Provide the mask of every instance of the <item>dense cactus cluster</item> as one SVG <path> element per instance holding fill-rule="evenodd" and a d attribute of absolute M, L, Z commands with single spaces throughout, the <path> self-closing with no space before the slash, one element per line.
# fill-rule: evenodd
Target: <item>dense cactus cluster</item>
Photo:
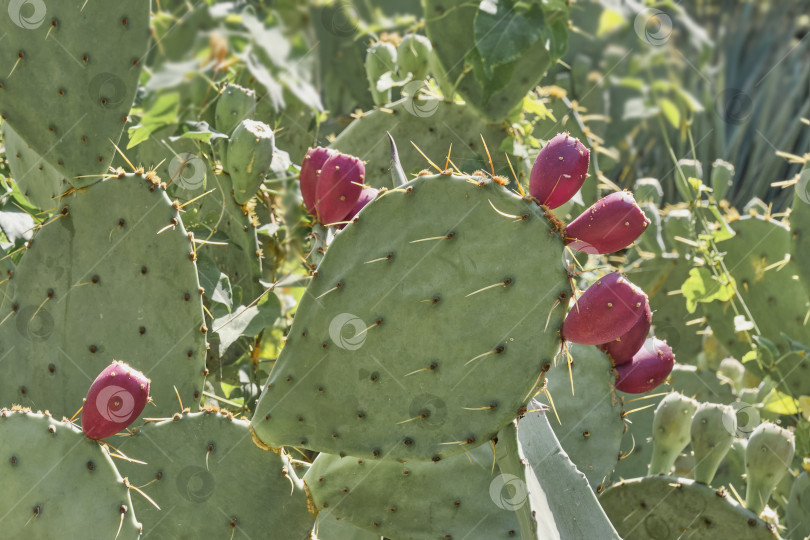
<path fill-rule="evenodd" d="M 724 200 L 735 176 L 732 163 L 675 159 L 674 188 L 652 177 L 607 179 L 630 121 L 616 117 L 608 143 L 587 125 L 595 119 L 560 86 L 537 86 L 565 53 L 570 34 L 568 2 L 424 0 L 417 3 L 265 3 L 116 0 L 110 4 L 34 0 L 10 3 L 0 19 L 0 530 L 3 538 L 281 538 L 294 540 L 723 538 L 800 539 L 810 535 L 810 391 L 808 369 L 810 168 L 808 156 L 790 155 L 805 170 L 783 186 L 796 185 L 792 211 L 777 215 L 757 199 L 740 211 Z M 627 80 L 605 82 L 615 105 L 629 108 L 647 96 Z M 582 55 L 569 65 L 572 81 L 581 79 Z"/>

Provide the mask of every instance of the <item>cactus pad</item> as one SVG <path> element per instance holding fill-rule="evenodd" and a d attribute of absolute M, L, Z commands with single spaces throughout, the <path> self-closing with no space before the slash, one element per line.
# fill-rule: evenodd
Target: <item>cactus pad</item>
<path fill-rule="evenodd" d="M 33 205 L 42 210 L 47 211 L 53 209 L 58 203 L 55 198 L 69 188 L 65 177 L 28 145 L 14 130 L 9 123 L 5 123 L 2 128 L 4 144 L 11 174 L 23 194 Z"/>
<path fill-rule="evenodd" d="M 287 445 L 364 458 L 441 459 L 484 443 L 516 416 L 536 390 L 560 345 L 559 328 L 564 311 L 556 302 L 567 304 L 571 289 L 562 264 L 562 240 L 554 234 L 541 209 L 494 183 L 477 182 L 456 176 L 421 176 L 397 190 L 389 191 L 372 202 L 333 240 L 299 306 L 287 342 L 271 372 L 251 424 L 259 438 L 272 447 Z"/>
<path fill-rule="evenodd" d="M 549 421 L 561 445 L 578 469 L 584 473 L 593 489 L 599 486 L 609 477 L 618 460 L 620 443 L 624 430 L 624 424 L 622 407 L 613 389 L 615 375 L 612 371 L 610 359 L 596 347 L 569 343 L 569 350 L 573 360 L 571 371 L 574 387 L 573 395 L 567 366 L 564 362 L 554 366 L 547 375 L 547 388 L 553 398 L 556 414 L 549 412 Z M 540 401 L 548 403 L 547 398 L 541 397 Z"/>
<path fill-rule="evenodd" d="M 36 152 L 55 166 L 76 187 L 96 182 L 98 177 L 75 178 L 105 171 L 114 154 L 113 143 L 119 140 L 134 98 L 149 37 L 150 0 L 117 0 L 112 2 L 17 2 L 16 12 L 10 4 L 8 17 L 0 17 L 0 34 L 5 36 L 0 54 L 0 114 Z M 28 17 L 23 11 L 30 4 L 41 7 Z"/>
<path fill-rule="evenodd" d="M 659 475 L 620 482 L 606 490 L 600 497 L 600 501 L 607 514 L 616 526 L 619 533 L 625 540 L 646 540 L 652 538 L 660 540 L 674 540 L 687 537 L 691 540 L 714 540 L 718 538 L 744 538 L 752 540 L 774 540 L 778 538 L 773 528 L 739 505 L 731 494 L 722 489 L 717 491 L 689 479 Z"/>
<path fill-rule="evenodd" d="M 86 538 L 91 530 L 94 538 L 140 539 L 141 526 L 136 520 L 129 491 L 104 446 L 85 437 L 81 430 L 66 421 L 58 421 L 46 414 L 33 413 L 26 409 L 1 409 L 0 414 L 0 510 L 3 537 L 35 540 L 57 538 Z"/>
<path fill-rule="evenodd" d="M 259 448 L 251 441 L 247 422 L 235 419 L 226 413 L 204 410 L 198 413 L 183 414 L 138 428 L 133 436 L 123 440 L 118 447 L 131 458 L 146 461 L 146 465 L 124 462 L 119 467 L 135 485 L 150 484 L 143 490 L 160 506 L 160 510 L 145 502 L 137 501 L 137 511 L 147 537 L 180 539 L 217 538 L 249 539 L 267 537 L 268 531 L 272 531 L 273 538 L 304 540 L 313 526 L 314 518 L 308 511 L 305 490 L 286 457 Z"/>
<path fill-rule="evenodd" d="M 203 314 L 192 245 L 174 208 L 161 187 L 141 175 L 119 175 L 61 198 L 58 213 L 36 233 L 8 285 L 0 308 L 0 356 L 5 356 L 7 374 L 0 379 L 0 402 L 36 406 L 70 417 L 78 410 L 95 376 L 115 360 L 125 361 L 152 379 L 152 396 L 157 406 L 148 413 L 168 415 L 178 409 L 175 385 L 185 406 L 194 406 L 201 396 L 205 353 Z"/>
<path fill-rule="evenodd" d="M 494 468 L 493 444 L 487 443 L 472 450 L 466 455 L 457 455 L 437 463 L 385 461 L 378 463 L 349 456 L 343 458 L 329 454 L 320 454 L 304 478 L 321 517 L 331 515 L 350 521 L 355 525 L 390 538 L 429 539 L 445 537 L 503 539 L 513 538 L 519 527 L 515 514 L 498 495 L 494 500 L 490 494 L 494 484 L 496 496 L 500 474 Z"/>

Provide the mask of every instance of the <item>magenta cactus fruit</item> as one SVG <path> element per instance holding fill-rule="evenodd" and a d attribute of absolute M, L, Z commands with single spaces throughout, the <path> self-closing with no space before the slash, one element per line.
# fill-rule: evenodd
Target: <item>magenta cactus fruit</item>
<path fill-rule="evenodd" d="M 579 297 L 565 318 L 561 330 L 561 335 L 565 340 L 587 345 L 598 345 L 611 342 L 629 332 L 640 316 L 650 309 L 646 294 L 622 275 L 614 272 L 600 278 Z"/>
<path fill-rule="evenodd" d="M 315 207 L 317 218 L 325 225 L 342 221 L 354 207 L 361 194 L 365 177 L 365 167 L 362 161 L 355 157 L 346 154 L 336 153 L 327 159 L 323 165 L 316 186 L 316 200 Z"/>
<path fill-rule="evenodd" d="M 352 209 L 346 217 L 345 215 L 344 221 L 351 221 L 360 211 L 364 207 L 376 197 L 379 191 L 377 189 L 370 187 L 363 188 L 357 201 Z"/>
<path fill-rule="evenodd" d="M 316 188 L 321 170 L 327 159 L 333 155 L 334 151 L 330 149 L 321 147 L 317 147 L 309 149 L 301 165 L 300 178 L 300 187 L 306 210 L 315 217 L 316 193 Z"/>
<path fill-rule="evenodd" d="M 635 241 L 646 229 L 651 222 L 636 203 L 632 193 L 628 191 L 619 191 L 611 194 L 599 200 L 568 225 L 565 230 L 566 240 L 569 247 L 588 253 L 597 253 L 602 254 L 611 253 L 627 247 Z"/>
<path fill-rule="evenodd" d="M 617 374 L 615 388 L 627 393 L 643 393 L 651 390 L 663 382 L 669 375 L 673 368 L 675 359 L 672 350 L 665 341 L 652 338 L 645 342 L 644 346 L 635 354 L 630 362 L 616 367 Z"/>
<path fill-rule="evenodd" d="M 123 362 L 115 361 L 98 375 L 92 384 L 85 399 L 81 415 L 81 424 L 86 437 L 93 439 L 103 439 L 121 431 L 128 426 L 140 415 L 149 399 L 150 381 L 144 374 Z"/>
<path fill-rule="evenodd" d="M 631 361 L 633 357 L 641 348 L 644 344 L 647 338 L 651 324 L 652 316 L 652 312 L 647 302 L 644 306 L 644 311 L 628 332 L 612 341 L 603 344 L 598 347 L 611 357 L 614 366 L 621 365 Z"/>
<path fill-rule="evenodd" d="M 531 172 L 529 189 L 530 195 L 549 208 L 557 208 L 572 198 L 581 187 L 587 176 L 590 152 L 580 141 L 566 133 L 560 133 L 554 137 L 542 148 L 537 157 Z"/>

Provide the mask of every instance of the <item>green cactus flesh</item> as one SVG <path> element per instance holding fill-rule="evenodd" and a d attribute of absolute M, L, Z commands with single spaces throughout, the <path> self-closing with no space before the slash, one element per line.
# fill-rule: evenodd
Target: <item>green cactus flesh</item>
<path fill-rule="evenodd" d="M 56 198 L 70 187 L 64 175 L 54 168 L 48 161 L 44 159 L 21 138 L 8 122 L 2 125 L 3 139 L 11 175 L 28 201 L 41 210 L 46 211 L 54 209 L 58 204 Z"/>
<path fill-rule="evenodd" d="M 799 279 L 805 289 L 806 294 L 810 296 L 810 161 L 800 173 L 800 179 L 795 188 L 793 204 L 790 217 L 791 245 L 791 260 L 797 264 Z"/>
<path fill-rule="evenodd" d="M 448 147 L 457 148 L 460 143 L 471 150 L 452 157 L 455 164 L 463 170 L 472 170 L 484 167 L 489 170 L 481 140 L 482 135 L 490 150 L 496 171 L 509 165 L 494 151 L 508 135 L 501 125 L 484 123 L 475 113 L 464 106 L 432 98 L 422 99 L 419 95 L 405 98 L 387 106 L 393 113 L 377 110 L 366 113 L 351 123 L 335 140 L 330 147 L 345 153 L 362 156 L 366 164 L 367 177 L 366 182 L 374 187 L 394 187 L 390 177 L 391 155 L 389 143 L 379 138 L 387 130 L 398 143 L 398 150 L 401 164 L 406 174 L 416 173 L 429 166 L 423 157 L 409 141 L 414 141 L 425 154 L 436 163 L 444 165 Z M 370 140 L 380 140 L 379 144 L 369 145 Z M 395 124 L 391 123 L 392 114 L 396 119 Z"/>
<path fill-rule="evenodd" d="M 272 129 L 265 123 L 252 120 L 242 120 L 235 129 L 227 147 L 227 154 L 226 167 L 232 179 L 233 187 L 233 196 L 237 203 L 244 204 L 253 197 L 270 173 L 270 168 L 275 150 L 275 139 Z"/>
<path fill-rule="evenodd" d="M 366 76 L 368 80 L 370 92 L 374 100 L 375 105 L 383 105 L 391 101 L 391 92 L 390 88 L 383 90 L 378 90 L 377 84 L 381 76 L 388 72 L 394 72 L 396 68 L 397 50 L 391 43 L 385 42 L 379 42 L 371 45 L 366 52 L 365 63 Z"/>
<path fill-rule="evenodd" d="M 0 402 L 47 408 L 53 413 L 70 417 L 78 410 L 93 378 L 113 360 L 123 360 L 152 379 L 151 393 L 157 408 L 148 409 L 150 415 L 169 415 L 178 408 L 175 386 L 184 405 L 196 408 L 202 392 L 205 349 L 203 314 L 192 244 L 183 227 L 178 213 L 160 186 L 138 174 L 122 174 L 59 199 L 59 213 L 35 234 L 0 302 L 0 353 L 8 370 L 0 380 Z"/>
<path fill-rule="evenodd" d="M 800 283 L 792 277 L 801 271 L 793 261 L 787 261 L 786 257 L 790 250 L 790 231 L 780 223 L 757 216 L 750 216 L 734 222 L 730 225 L 738 233 L 734 237 L 718 244 L 719 249 L 727 253 L 724 260 L 726 267 L 732 270 L 737 290 L 753 315 L 760 335 L 772 341 L 782 353 L 787 352 L 787 345 L 781 336 L 782 332 L 794 338 L 808 334 L 805 319 L 808 309 L 808 296 Z M 748 362 L 745 367 L 758 376 L 763 376 L 766 372 L 779 383 L 781 390 L 795 396 L 810 394 L 810 378 L 796 375 L 810 368 L 810 360 L 797 355 L 791 355 L 772 366 L 762 366 L 766 371 L 762 370 L 756 362 Z M 713 302 L 700 305 L 714 333 L 722 344 L 737 358 L 742 358 L 750 349 L 750 344 L 742 335 L 735 332 L 734 318 L 736 314 L 729 303 Z M 747 315 L 740 311 L 747 320 Z"/>
<path fill-rule="evenodd" d="M 34 12 L 39 20 L 24 19 L 23 8 L 27 3 L 18 3 L 17 18 L 9 5 L 9 17 L 0 17 L 0 34 L 5 36 L 0 51 L 0 114 L 35 151 L 59 170 L 73 186 L 78 187 L 98 181 L 94 174 L 105 172 L 114 154 L 113 143 L 119 140 L 135 95 L 149 36 L 150 0 L 118 0 L 113 2 L 37 2 L 31 4 L 42 7 Z"/>
<path fill-rule="evenodd" d="M 550 424 L 562 447 L 579 470 L 584 473 L 592 488 L 596 489 L 609 478 L 618 458 L 621 440 L 625 427 L 622 406 L 614 391 L 615 376 L 609 358 L 596 347 L 570 343 L 568 347 L 573 360 L 571 371 L 574 387 L 573 395 L 567 363 L 556 364 L 547 374 L 547 389 L 553 400 L 556 414 L 549 412 Z M 541 395 L 537 399 L 550 405 L 547 396 Z"/>
<path fill-rule="evenodd" d="M 496 449 L 499 468 L 505 479 L 511 479 L 515 492 L 507 501 L 514 503 L 521 502 L 519 495 L 525 496 L 527 504 L 516 505 L 516 512 L 520 518 L 521 513 L 533 523 L 534 533 L 528 536 L 524 534 L 521 538 L 576 540 L 587 538 L 598 538 L 608 540 L 620 540 L 616 531 L 605 514 L 582 472 L 576 468 L 560 445 L 550 426 L 548 413 L 538 410 L 541 406 L 537 401 L 531 401 L 529 412 L 519 420 L 517 428 L 517 440 L 515 440 L 513 424 L 507 425 L 499 434 Z M 500 497 L 507 495 L 505 488 Z M 514 481 L 523 481 L 522 485 Z"/>
<path fill-rule="evenodd" d="M 810 535 L 810 476 L 807 471 L 802 471 L 793 482 L 789 497 L 785 516 L 787 531 L 785 536 L 790 540 L 803 540 Z"/>
<path fill-rule="evenodd" d="M 694 314 L 688 313 L 683 296 L 668 294 L 672 291 L 679 291 L 689 275 L 689 271 L 692 266 L 690 261 L 682 257 L 657 258 L 641 259 L 626 269 L 627 276 L 648 294 L 650 305 L 654 313 L 653 322 L 655 336 L 666 341 L 672 348 L 679 362 L 688 363 L 702 350 L 700 336 L 695 334 L 697 327 L 686 326 L 687 322 L 695 318 Z M 640 238 L 646 238 L 652 231 L 647 231 Z"/>
<path fill-rule="evenodd" d="M 734 408 L 727 405 L 703 403 L 698 409 L 692 421 L 690 433 L 695 462 L 695 466 L 693 471 L 695 480 L 705 484 L 711 484 L 719 466 L 731 447 L 737 428 L 737 420 Z"/>
<path fill-rule="evenodd" d="M 484 443 L 517 414 L 537 390 L 560 345 L 559 329 L 564 310 L 554 304 L 569 299 L 570 285 L 561 263 L 562 245 L 540 208 L 496 184 L 450 176 L 420 176 L 398 190 L 389 191 L 366 206 L 357 220 L 335 236 L 300 304 L 286 343 L 271 372 L 251 424 L 259 438 L 272 447 L 295 446 L 365 458 L 442 459 Z"/>
<path fill-rule="evenodd" d="M 115 444 L 129 457 L 147 463 L 121 462 L 119 467 L 134 485 L 144 486 L 143 491 L 160 506 L 160 511 L 146 501 L 136 500 L 136 511 L 147 538 L 168 539 L 229 538 L 235 539 L 272 538 L 296 540 L 307 538 L 315 517 L 309 512 L 305 488 L 287 457 L 259 448 L 252 442 L 246 421 L 233 418 L 229 413 L 204 410 L 198 413 L 182 414 L 135 429 L 133 435 Z"/>
<path fill-rule="evenodd" d="M 745 457 L 745 467 L 747 484 L 746 495 L 746 507 L 759 515 L 767 504 L 776 485 L 787 472 L 791 464 L 795 451 L 795 443 L 793 433 L 770 423 L 763 423 L 754 430 L 748 440 Z"/>
<path fill-rule="evenodd" d="M 138 539 L 141 535 L 141 525 L 137 520 L 128 488 L 115 466 L 106 447 L 97 442 L 86 438 L 80 429 L 65 420 L 58 421 L 48 415 L 18 408 L 0 410 L 0 510 L 3 537 L 31 540 L 46 540 L 56 538 L 87 538 L 91 531 L 94 538 Z"/>
<path fill-rule="evenodd" d="M 320 540 L 381 540 L 381 535 L 365 529 L 356 526 L 346 519 L 340 519 L 336 518 L 333 512 L 321 512 L 318 516 L 313 532 L 313 538 Z"/>
<path fill-rule="evenodd" d="M 403 463 L 391 460 L 377 462 L 349 456 L 341 457 L 330 454 L 319 454 L 304 479 L 319 513 L 319 519 L 332 516 L 352 523 L 357 526 L 389 538 L 430 539 L 442 537 L 504 539 L 513 538 L 519 527 L 515 514 L 507 504 L 497 504 L 490 494 L 491 486 L 500 480 L 498 472 L 494 467 L 493 444 L 487 443 L 469 451 L 467 455 L 456 455 L 436 463 L 411 461 Z"/>
<path fill-rule="evenodd" d="M 252 119 L 256 109 L 256 94 L 254 90 L 245 88 L 234 84 L 228 84 L 223 88 L 217 101 L 215 112 L 216 118 L 216 128 L 223 133 L 230 135 L 243 119 Z"/>
<path fill-rule="evenodd" d="M 678 456 L 689 443 L 689 432 L 692 419 L 698 406 L 696 401 L 676 392 L 667 394 L 659 403 L 655 410 L 652 428 L 653 454 L 650 463 L 649 474 L 669 474 Z"/>
<path fill-rule="evenodd" d="M 692 540 L 715 540 L 719 538 L 744 538 L 748 540 L 779 540 L 774 527 L 758 519 L 756 515 L 739 505 L 731 494 L 721 489 L 716 491 L 703 484 L 684 478 L 659 475 L 623 481 L 612 486 L 601 494 L 599 500 L 622 538 L 626 540 L 675 540 L 683 537 Z"/>

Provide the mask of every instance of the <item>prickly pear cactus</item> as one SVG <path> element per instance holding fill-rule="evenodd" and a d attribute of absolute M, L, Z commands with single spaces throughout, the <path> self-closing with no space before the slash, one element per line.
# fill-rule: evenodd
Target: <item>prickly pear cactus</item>
<path fill-rule="evenodd" d="M 57 538 L 86 538 L 90 530 L 95 538 L 138 539 L 141 535 L 141 524 L 137 521 L 126 480 L 122 479 L 106 448 L 97 442 L 86 438 L 80 429 L 65 420 L 57 421 L 48 414 L 17 408 L 11 410 L 3 408 L 0 412 L 0 508 L 3 536 L 7 538 L 24 538 L 33 540 Z"/>
<path fill-rule="evenodd" d="M 718 247 L 726 252 L 725 265 L 733 271 L 737 289 L 754 317 L 757 327 L 750 332 L 763 336 L 773 342 L 782 353 L 787 351 L 787 343 L 780 337 L 783 333 L 795 339 L 807 335 L 808 327 L 804 325 L 808 308 L 808 296 L 799 281 L 792 277 L 801 271 L 797 265 L 787 259 L 790 249 L 790 234 L 788 228 L 773 220 L 751 215 L 730 224 L 737 234 L 732 238 L 720 243 Z M 741 358 L 750 348 L 750 344 L 735 331 L 735 314 L 728 303 L 713 302 L 701 305 L 712 329 L 720 341 L 736 357 Z M 808 361 L 793 354 L 774 366 L 763 366 L 780 384 L 782 390 L 796 396 L 810 393 L 806 377 L 795 377 L 796 369 L 806 369 Z M 755 362 L 748 362 L 745 367 L 758 376 L 765 374 Z M 779 316 L 768 316 L 775 313 Z"/>
<path fill-rule="evenodd" d="M 559 329 L 564 308 L 572 290 L 561 263 L 563 245 L 539 207 L 480 177 L 421 176 L 397 190 L 389 191 L 372 202 L 332 242 L 299 306 L 286 343 L 268 379 L 251 424 L 257 436 L 271 447 L 296 446 L 362 458 L 440 460 L 486 442 L 519 413 L 538 389 L 560 345 Z"/>
<path fill-rule="evenodd" d="M 195 407 L 201 397 L 206 344 L 201 301 L 193 246 L 182 225 L 179 214 L 153 176 L 122 173 L 59 199 L 59 212 L 39 230 L 24 253 L 0 303 L 0 353 L 7 371 L 0 381 L 0 403 L 16 403 L 46 408 L 56 415 L 72 416 L 80 407 L 93 378 L 114 360 L 123 360 L 152 379 L 152 395 L 157 409 L 149 408 L 149 415 L 168 415 L 179 408 L 174 386 L 185 406 Z"/>
<path fill-rule="evenodd" d="M 429 539 L 446 536 L 453 538 L 476 537 L 497 539 L 514 537 L 520 527 L 512 505 L 502 500 L 498 488 L 504 488 L 504 480 L 494 467 L 494 446 L 488 443 L 469 451 L 467 455 L 457 455 L 435 464 L 430 462 L 400 462 L 388 460 L 379 463 L 350 456 L 342 457 L 330 454 L 320 454 L 304 478 L 318 512 L 319 519 L 331 516 L 338 517 L 366 530 L 391 538 Z M 492 485 L 497 497 L 491 497 Z"/>
<path fill-rule="evenodd" d="M 10 172 L 25 197 L 35 206 L 44 211 L 55 209 L 58 204 L 56 198 L 70 187 L 64 175 L 57 170 L 45 159 L 33 150 L 17 133 L 9 123 L 4 123 L 2 127 L 3 136 Z"/>
<path fill-rule="evenodd" d="M 305 539 L 312 527 L 315 517 L 309 512 L 305 489 L 287 456 L 262 450 L 251 442 L 247 421 L 232 418 L 229 413 L 205 409 L 199 413 L 179 414 L 161 421 L 149 423 L 132 431 L 133 435 L 115 444 L 128 456 L 147 463 L 122 462 L 119 467 L 134 485 L 144 486 L 144 492 L 158 504 L 160 511 L 146 501 L 138 500 L 136 511 L 147 535 L 159 538 L 189 539 L 207 537 L 243 539 L 266 537 L 270 530 L 274 538 Z"/>
<path fill-rule="evenodd" d="M 624 540 L 646 540 L 650 538 L 665 540 L 675 540 L 679 538 L 688 538 L 698 540 L 712 540 L 718 538 L 744 538 L 752 540 L 779 539 L 773 526 L 762 521 L 755 514 L 744 508 L 724 489 L 715 490 L 689 479 L 660 475 L 623 481 L 604 491 L 598 500 Z"/>
<path fill-rule="evenodd" d="M 547 417 L 562 447 L 579 470 L 584 473 L 591 487 L 595 489 L 609 479 L 618 459 L 621 440 L 625 429 L 622 405 L 614 389 L 615 375 L 608 357 L 596 347 L 572 343 L 568 345 L 572 360 L 570 379 L 567 363 L 562 362 L 554 366 L 547 374 L 547 389 L 553 400 L 555 411 L 549 411 Z M 550 405 L 547 395 L 540 395 L 537 400 Z M 572 394 L 571 378 L 574 386 Z"/>
<path fill-rule="evenodd" d="M 486 123 L 465 106 L 432 98 L 423 98 L 418 94 L 400 100 L 385 107 L 389 111 L 374 110 L 353 121 L 331 144 L 331 148 L 350 154 L 361 156 L 366 163 L 367 183 L 375 187 L 397 187 L 390 180 L 391 155 L 389 145 L 384 143 L 369 146 L 369 140 L 378 138 L 387 131 L 399 142 L 398 149 L 402 167 L 406 173 L 415 173 L 425 167 L 425 160 L 408 140 L 416 142 L 420 149 L 439 166 L 444 166 L 448 147 L 458 148 L 463 138 L 463 145 L 471 151 L 454 152 L 450 159 L 462 170 L 473 170 L 484 167 L 489 168 L 481 140 L 482 135 L 489 147 L 496 168 L 507 167 L 501 153 L 495 151 L 508 134 L 501 125 Z M 391 123 L 392 116 L 397 119 L 395 123 Z M 446 129 L 436 129 L 437 124 Z"/>
<path fill-rule="evenodd" d="M 0 34 L 5 35 L 0 57 L 0 115 L 35 151 L 58 169 L 74 187 L 79 187 L 98 181 L 94 174 L 104 172 L 113 157 L 113 144 L 119 140 L 135 95 L 149 36 L 150 0 L 116 0 L 112 2 L 12 2 L 8 4 L 8 16 L 0 17 Z"/>

